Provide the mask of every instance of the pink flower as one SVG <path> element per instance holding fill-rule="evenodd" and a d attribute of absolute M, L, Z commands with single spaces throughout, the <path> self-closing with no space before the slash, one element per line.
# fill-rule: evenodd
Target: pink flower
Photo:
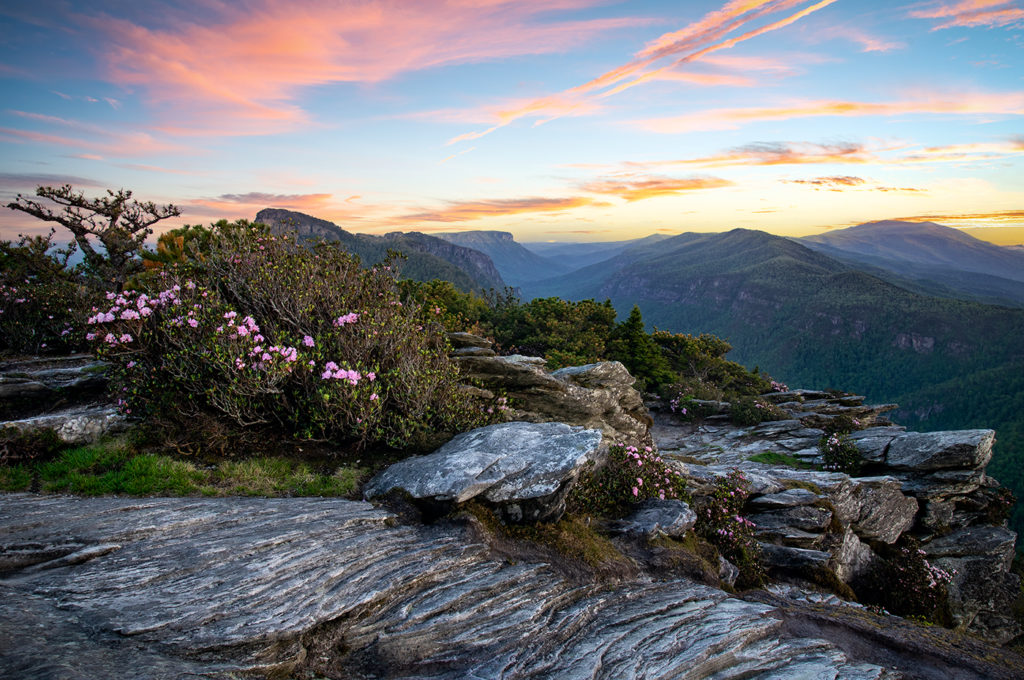
<path fill-rule="evenodd" d="M 330 361 L 325 364 L 325 369 L 332 372 L 338 370 L 338 366 L 335 362 L 331 361 Z"/>
<path fill-rule="evenodd" d="M 249 334 L 249 330 L 244 326 L 240 325 L 236 327 L 236 331 L 239 336 L 243 336 L 243 337 Z"/>
<path fill-rule="evenodd" d="M 228 319 L 232 319 L 236 317 L 237 313 L 233 311 L 229 311 L 229 312 L 224 313 L 223 318 Z"/>
<path fill-rule="evenodd" d="M 130 361 L 126 364 L 126 368 L 129 369 L 133 368 L 136 364 L 136 362 L 134 361 Z"/>
<path fill-rule="evenodd" d="M 639 491 L 638 487 L 634 486 L 633 488 L 632 486 L 632 492 L 634 496 L 638 496 Z"/>
<path fill-rule="evenodd" d="M 108 333 L 104 338 L 104 342 L 108 343 L 109 344 L 117 344 L 117 340 L 115 336 L 111 333 Z"/>
<path fill-rule="evenodd" d="M 263 353 L 261 357 L 261 361 L 266 362 L 268 362 L 272 360 L 272 356 L 268 353 Z"/>
<path fill-rule="evenodd" d="M 91 341 L 95 339 L 97 334 L 93 333 L 89 333 L 85 336 L 87 341 Z"/>
<path fill-rule="evenodd" d="M 375 401 L 378 399 L 378 395 L 376 393 L 372 393 L 370 396 L 370 401 Z"/>
<path fill-rule="evenodd" d="M 126 333 L 120 336 L 119 341 L 122 343 L 129 343 L 133 341 L 133 338 L 130 334 Z"/>
<path fill-rule="evenodd" d="M 316 344 L 314 340 L 310 335 L 305 335 L 303 339 L 303 345 L 307 347 L 312 347 Z"/>
<path fill-rule="evenodd" d="M 369 381 L 372 382 L 375 380 L 376 376 L 375 372 L 368 372 L 366 376 Z"/>
<path fill-rule="evenodd" d="M 200 324 L 197 320 L 193 318 L 189 318 L 188 321 L 188 325 L 193 328 L 195 328 Z"/>

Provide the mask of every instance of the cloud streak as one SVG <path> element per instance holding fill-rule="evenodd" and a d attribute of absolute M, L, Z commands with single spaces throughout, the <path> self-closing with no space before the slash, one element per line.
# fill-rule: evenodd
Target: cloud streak
<path fill-rule="evenodd" d="M 665 77 L 685 64 L 700 60 L 715 52 L 733 47 L 742 42 L 785 27 L 837 1 L 824 0 L 808 5 L 806 0 L 731 0 L 722 7 L 679 30 L 664 34 L 635 54 L 632 60 L 606 72 L 587 82 L 554 95 L 532 99 L 518 106 L 507 107 L 496 112 L 494 125 L 484 130 L 461 134 L 449 140 L 449 144 L 483 137 L 519 119 L 539 117 L 548 120 L 565 115 L 581 115 L 599 110 L 596 100 L 607 98 L 646 81 Z M 726 36 L 769 15 L 788 11 L 801 6 L 805 6 L 793 14 L 732 37 Z"/>
<path fill-rule="evenodd" d="M 1017 2 L 1009 2 L 1005 0 L 961 0 L 953 3 L 946 2 L 934 3 L 929 8 L 912 11 L 909 15 L 914 18 L 929 19 L 945 19 L 947 20 L 931 29 L 934 31 L 957 27 L 1018 27 L 1024 24 L 1024 8 Z"/>
<path fill-rule="evenodd" d="M 631 122 L 633 126 L 647 131 L 668 134 L 677 134 L 695 131 L 736 129 L 751 123 L 813 117 L 846 117 L 914 115 L 1024 115 L 1024 92 L 1002 93 L 962 93 L 954 96 L 937 93 L 930 93 L 915 98 L 885 102 L 869 102 L 846 100 L 796 100 L 781 106 L 713 109 L 680 116 L 648 119 Z"/>
<path fill-rule="evenodd" d="M 614 177 L 597 180 L 580 185 L 585 192 L 616 196 L 630 202 L 665 196 L 677 195 L 694 191 L 734 186 L 733 182 L 720 178 L 708 177 L 675 178 L 659 176 L 645 176 L 630 174 L 625 174 Z"/>
<path fill-rule="evenodd" d="M 588 197 L 577 196 L 561 198 L 543 198 L 539 197 L 450 202 L 446 207 L 437 210 L 420 212 L 401 216 L 398 220 L 403 223 L 430 222 L 461 222 L 496 217 L 502 217 L 532 213 L 558 213 L 582 207 L 604 207 L 609 204 Z"/>

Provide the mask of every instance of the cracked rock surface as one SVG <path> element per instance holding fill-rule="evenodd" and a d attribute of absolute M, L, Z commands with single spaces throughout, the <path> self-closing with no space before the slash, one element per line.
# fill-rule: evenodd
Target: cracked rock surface
<path fill-rule="evenodd" d="M 681 579 L 652 582 L 643 578 L 614 583 L 575 583 L 545 562 L 512 564 L 494 557 L 460 525 L 399 526 L 390 513 L 366 503 L 331 499 L 80 498 L 16 494 L 4 496 L 0 512 L 0 590 L 6 604 L 0 611 L 0 676 L 24 678 L 228 678 L 240 673 L 347 678 L 833 678 L 884 678 L 900 676 L 870 664 L 851 662 L 837 647 L 816 637 L 783 635 L 783 623 L 770 605 L 736 599 L 721 591 Z"/>

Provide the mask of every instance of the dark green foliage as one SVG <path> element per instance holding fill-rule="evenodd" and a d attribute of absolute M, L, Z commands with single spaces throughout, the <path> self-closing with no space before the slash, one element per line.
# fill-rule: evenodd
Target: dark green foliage
<path fill-rule="evenodd" d="M 225 228 L 228 224 L 227 220 L 222 220 L 210 228 L 199 225 L 188 225 L 165 232 L 158 237 L 156 251 L 142 250 L 141 255 L 146 270 L 160 269 L 168 265 L 176 265 L 180 268 L 192 264 L 199 264 L 208 256 L 215 230 Z"/>
<path fill-rule="evenodd" d="M 750 456 L 746 459 L 752 462 L 762 463 L 777 466 L 786 466 L 799 469 L 812 469 L 815 467 L 792 455 L 767 451 Z"/>
<path fill-rule="evenodd" d="M 426 446 L 444 433 L 458 432 L 486 421 L 485 409 L 459 390 L 457 368 L 450 362 L 440 324 L 401 302 L 392 273 L 384 266 L 363 270 L 355 259 L 334 244 L 321 244 L 311 248 L 241 222 L 218 226 L 211 241 L 208 257 L 187 276 L 173 269 L 156 278 L 162 289 L 109 295 L 111 307 L 93 318 L 98 353 L 115 364 L 111 379 L 125 410 L 194 426 L 211 417 L 239 429 L 260 428 L 302 438 L 363 445 Z"/>
<path fill-rule="evenodd" d="M 419 306 L 423 315 L 427 317 L 434 316 L 438 318 L 448 332 L 461 332 L 479 331 L 480 322 L 489 316 L 490 308 L 487 302 L 481 297 L 473 293 L 462 292 L 449 281 L 435 280 L 424 282 L 406 279 L 397 282 L 404 302 Z"/>
<path fill-rule="evenodd" d="M 654 339 L 646 332 L 639 307 L 634 306 L 628 318 L 613 329 L 607 340 L 605 353 L 608 359 L 621 361 L 637 380 L 636 389 L 655 389 L 664 383 L 670 383 L 677 377 L 670 368 L 669 362 Z"/>
<path fill-rule="evenodd" d="M 100 299 L 98 293 L 87 285 L 77 269 L 67 267 L 68 260 L 74 252 L 74 244 L 64 250 L 54 247 L 52 230 L 47 236 L 21 237 L 18 242 L 0 241 L 0 351 L 31 353 L 71 352 L 85 348 L 83 324 L 87 310 Z"/>
<path fill-rule="evenodd" d="M 771 380 L 757 371 L 750 371 L 740 364 L 725 359 L 725 355 L 732 350 L 732 346 L 727 342 L 713 335 L 705 333 L 698 336 L 656 330 L 651 337 L 660 347 L 669 364 L 669 368 L 680 376 L 683 383 L 677 391 L 691 392 L 695 398 L 717 400 L 723 399 L 731 400 L 744 396 L 755 396 L 771 390 Z"/>
<path fill-rule="evenodd" d="M 890 612 L 898 615 L 920 617 L 933 623 L 948 624 L 948 585 L 952 579 L 951 574 L 930 564 L 915 538 L 904 534 L 894 545 L 876 545 L 875 550 L 881 559 L 876 560 L 869 573 L 853 585 L 862 602 L 882 607 Z"/>
<path fill-rule="evenodd" d="M 784 413 L 767 402 L 751 397 L 740 397 L 733 400 L 730 404 L 730 421 L 741 426 L 753 426 L 762 422 L 782 419 L 786 417 Z"/>
<path fill-rule="evenodd" d="M 593 300 L 573 302 L 555 298 L 539 298 L 523 304 L 506 303 L 495 309 L 491 322 L 491 331 L 501 349 L 546 358 L 551 369 L 596 362 L 605 358 L 606 344 L 614 326 L 616 313 L 610 302 L 598 303 Z"/>
<path fill-rule="evenodd" d="M 823 466 L 825 470 L 841 472 L 854 476 L 859 473 L 863 464 L 863 458 L 858 448 L 847 434 L 826 434 L 820 439 L 818 447 L 823 459 Z"/>
<path fill-rule="evenodd" d="M 643 449 L 633 446 L 616 445 L 610 448 L 608 462 L 598 470 L 585 473 L 570 493 L 568 504 L 570 512 L 583 515 L 611 518 L 625 517 L 638 503 L 651 498 L 676 499 L 685 497 L 685 483 L 682 477 L 665 464 L 661 457 L 648 446 Z"/>
<path fill-rule="evenodd" d="M 713 544 L 724 557 L 740 569 L 740 576 L 736 584 L 740 587 L 753 587 L 763 584 L 766 578 L 758 544 L 754 537 L 754 524 L 740 514 L 750 494 L 749 482 L 739 470 L 733 470 L 728 475 L 717 480 L 710 493 L 700 496 L 700 502 L 696 508 L 697 518 L 696 530 L 699 536 Z"/>

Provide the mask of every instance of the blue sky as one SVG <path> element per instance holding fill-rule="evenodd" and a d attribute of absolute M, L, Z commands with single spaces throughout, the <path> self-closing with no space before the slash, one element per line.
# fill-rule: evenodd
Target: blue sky
<path fill-rule="evenodd" d="M 523 240 L 618 240 L 657 232 L 718 231 L 741 226 L 795 236 L 885 218 L 931 219 L 1003 243 L 1024 243 L 1024 5 L 1020 2 L 949 0 L 899 3 L 858 0 L 734 0 L 730 2 L 592 2 L 585 0 L 465 0 L 412 2 L 264 0 L 257 2 L 41 2 L 0 7 L 0 200 L 45 185 L 69 183 L 88 194 L 124 187 L 142 199 L 181 206 L 185 223 L 252 217 L 263 206 L 301 210 L 364 233 L 503 229 Z M 18 212 L 0 211 L 0 239 L 46 228 Z"/>

